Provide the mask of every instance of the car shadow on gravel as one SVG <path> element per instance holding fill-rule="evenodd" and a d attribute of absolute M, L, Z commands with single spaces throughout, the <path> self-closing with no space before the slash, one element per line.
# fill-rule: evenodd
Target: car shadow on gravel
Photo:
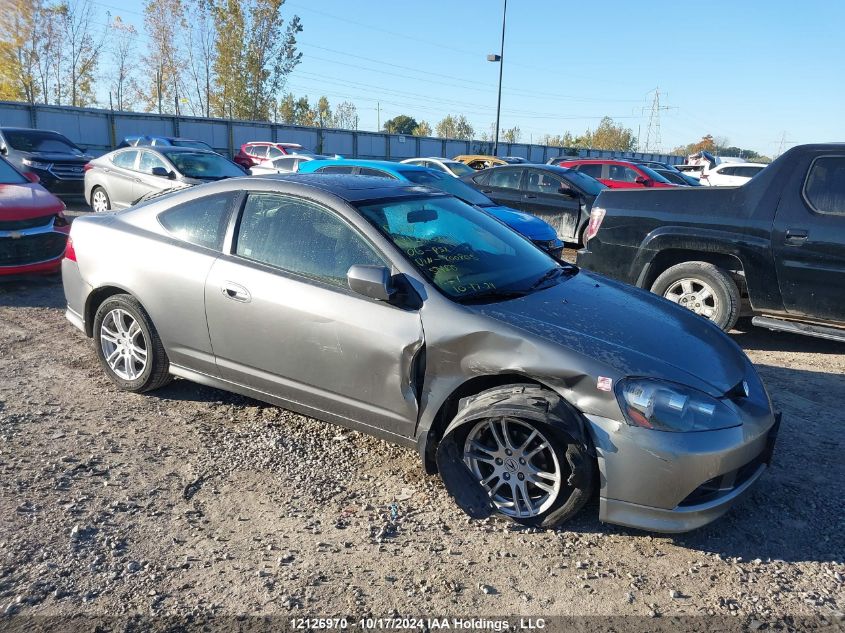
<path fill-rule="evenodd" d="M 52 308 L 63 309 L 65 305 L 61 276 L 57 275 L 37 276 L 4 280 L 0 279 L 0 307 L 45 308 Z"/>
<path fill-rule="evenodd" d="M 167 385 L 154 391 L 148 392 L 144 396 L 161 400 L 172 401 L 199 402 L 240 406 L 274 407 L 274 405 L 260 401 L 241 395 L 181 379 L 176 379 Z"/>

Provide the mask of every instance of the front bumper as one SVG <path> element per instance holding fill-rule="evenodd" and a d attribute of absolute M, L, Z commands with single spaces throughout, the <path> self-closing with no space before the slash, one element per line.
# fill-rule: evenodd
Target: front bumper
<path fill-rule="evenodd" d="M 53 171 L 37 168 L 25 167 L 26 170 L 37 175 L 42 186 L 55 195 L 59 196 L 78 197 L 83 197 L 84 193 L 84 180 L 82 172 L 66 177 L 57 176 Z"/>
<path fill-rule="evenodd" d="M 747 493 L 767 468 L 770 463 L 781 415 L 771 415 L 745 422 L 741 427 L 695 433 L 668 433 L 631 427 L 623 422 L 588 415 L 601 475 L 600 510 L 599 518 L 603 521 L 656 532 L 683 532 L 701 527 L 720 517 Z"/>
<path fill-rule="evenodd" d="M 19 230 L 0 230 L 0 277 L 7 278 L 27 275 L 56 273 L 60 269 L 69 231 L 69 226 L 55 227 L 55 219 L 41 226 Z"/>

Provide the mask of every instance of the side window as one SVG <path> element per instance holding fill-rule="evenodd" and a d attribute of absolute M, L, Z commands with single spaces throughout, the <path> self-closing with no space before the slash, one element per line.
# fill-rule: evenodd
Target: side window
<path fill-rule="evenodd" d="M 257 145 L 249 147 L 249 154 L 254 157 L 259 158 L 265 158 L 267 154 L 267 146 L 263 145 Z"/>
<path fill-rule="evenodd" d="M 812 164 L 804 185 L 804 194 L 809 204 L 816 212 L 837 215 L 845 215 L 845 156 L 819 157 Z"/>
<path fill-rule="evenodd" d="M 530 170 L 528 174 L 527 191 L 538 192 L 546 194 L 558 194 L 560 188 L 570 188 L 562 180 L 546 172 Z"/>
<path fill-rule="evenodd" d="M 638 176 L 637 172 L 630 168 L 623 165 L 609 164 L 609 174 L 608 179 L 616 181 L 631 182 L 635 182 Z"/>
<path fill-rule="evenodd" d="M 275 147 L 269 146 L 267 150 L 267 158 L 272 159 L 280 157 L 284 155 L 282 151 Z"/>
<path fill-rule="evenodd" d="M 737 175 L 735 167 L 724 167 L 724 168 L 717 170 L 717 174 L 727 176 L 733 176 Z"/>
<path fill-rule="evenodd" d="M 142 152 L 138 170 L 147 174 L 152 174 L 153 167 L 160 167 L 166 169 L 168 169 L 165 163 L 156 155 L 148 151 Z"/>
<path fill-rule="evenodd" d="M 431 169 L 442 172 L 447 172 L 448 170 L 440 164 L 435 162 L 429 161 L 425 161 L 424 166 Z"/>
<path fill-rule="evenodd" d="M 588 164 L 581 164 L 575 167 L 578 171 L 583 173 L 596 179 L 602 178 L 602 170 L 603 164 L 590 163 Z"/>
<path fill-rule="evenodd" d="M 229 215 L 229 209 L 238 192 L 228 192 L 195 199 L 172 208 L 158 215 L 159 221 L 166 230 L 178 239 L 194 244 L 219 251 L 222 247 Z"/>
<path fill-rule="evenodd" d="M 358 233 L 329 210 L 310 202 L 295 197 L 271 193 L 254 193 L 249 195 L 242 216 L 238 233 L 236 251 L 237 255 L 294 273 L 311 277 L 341 287 L 347 287 L 346 276 L 349 268 L 356 264 L 385 266 L 387 265 Z"/>
<path fill-rule="evenodd" d="M 473 176 L 472 177 L 473 182 L 479 185 L 488 185 L 491 173 L 492 172 L 483 172 Z"/>
<path fill-rule="evenodd" d="M 395 177 L 387 172 L 381 170 L 370 168 L 365 167 L 361 167 L 359 171 L 359 175 L 366 176 L 380 177 L 381 178 L 396 179 Z"/>
<path fill-rule="evenodd" d="M 320 168 L 316 170 L 317 173 L 332 174 L 351 174 L 354 168 L 350 166 L 331 165 Z"/>
<path fill-rule="evenodd" d="M 122 152 L 113 157 L 112 161 L 117 167 L 134 170 L 135 166 L 135 162 L 139 152 L 136 150 L 132 150 L 128 151 Z"/>
<path fill-rule="evenodd" d="M 519 189 L 523 169 L 498 168 L 490 172 L 488 186 L 513 189 Z"/>
<path fill-rule="evenodd" d="M 284 158 L 279 158 L 273 161 L 273 166 L 277 169 L 285 171 L 295 171 L 296 163 L 297 159 L 290 157 L 282 157 Z"/>

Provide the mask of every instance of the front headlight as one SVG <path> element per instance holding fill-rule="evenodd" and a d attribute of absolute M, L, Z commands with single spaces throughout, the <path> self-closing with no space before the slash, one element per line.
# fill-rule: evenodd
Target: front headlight
<path fill-rule="evenodd" d="M 49 170 L 51 166 L 51 163 L 38 161 L 30 159 L 23 159 L 22 162 L 23 164 L 36 169 Z"/>
<path fill-rule="evenodd" d="M 742 421 L 737 413 L 725 403 L 702 392 L 679 384 L 646 378 L 627 378 L 618 383 L 616 393 L 621 409 L 628 424 L 639 427 L 663 431 L 678 432 L 703 431 L 722 429 L 741 425 Z"/>

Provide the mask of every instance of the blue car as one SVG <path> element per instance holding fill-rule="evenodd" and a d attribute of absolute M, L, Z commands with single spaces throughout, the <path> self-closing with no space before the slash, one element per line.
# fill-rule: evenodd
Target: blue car
<path fill-rule="evenodd" d="M 451 176 L 423 167 L 409 164 L 372 160 L 344 159 L 340 160 L 316 160 L 300 162 L 297 173 L 349 174 L 389 178 L 415 184 L 423 185 L 438 189 L 476 206 L 509 226 L 555 257 L 561 257 L 564 245 L 551 225 L 536 216 L 518 211 L 498 204 L 468 184 Z"/>

